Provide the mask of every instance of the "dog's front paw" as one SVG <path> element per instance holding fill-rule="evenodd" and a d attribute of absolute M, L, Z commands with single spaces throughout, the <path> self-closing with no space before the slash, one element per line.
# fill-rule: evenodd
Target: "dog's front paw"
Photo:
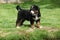
<path fill-rule="evenodd" d="M 20 28 L 18 25 L 16 28 Z"/>
<path fill-rule="evenodd" d="M 42 27 L 44 26 L 39 26 L 40 29 L 44 28 Z"/>

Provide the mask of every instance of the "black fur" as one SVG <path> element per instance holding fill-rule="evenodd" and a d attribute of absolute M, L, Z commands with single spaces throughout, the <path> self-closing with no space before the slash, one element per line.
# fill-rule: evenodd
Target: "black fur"
<path fill-rule="evenodd" d="M 16 6 L 16 8 L 18 12 L 16 23 L 16 27 L 18 25 L 18 27 L 20 25 L 22 25 L 25 20 L 26 20 L 30 21 L 31 25 L 34 23 L 35 20 L 36 22 L 39 21 L 40 21 L 40 19 L 36 20 L 32 19 L 35 18 L 35 14 L 34 16 L 31 12 L 32 9 L 34 12 L 34 10 L 38 10 L 38 12 L 37 16 L 40 17 L 41 17 L 40 10 L 38 6 L 34 5 L 32 5 L 30 9 L 30 10 L 26 10 L 22 9 L 18 6 Z M 19 25 L 18 24 L 19 22 L 20 24 Z"/>

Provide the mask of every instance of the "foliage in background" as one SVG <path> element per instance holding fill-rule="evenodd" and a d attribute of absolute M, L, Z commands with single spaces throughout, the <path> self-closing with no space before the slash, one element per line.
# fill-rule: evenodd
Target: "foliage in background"
<path fill-rule="evenodd" d="M 51 0 L 52 3 L 56 5 L 60 5 L 60 0 Z"/>

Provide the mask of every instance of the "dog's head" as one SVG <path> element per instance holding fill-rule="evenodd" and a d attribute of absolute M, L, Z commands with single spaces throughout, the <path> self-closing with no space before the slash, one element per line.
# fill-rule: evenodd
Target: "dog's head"
<path fill-rule="evenodd" d="M 33 15 L 37 15 L 39 12 L 40 8 L 36 5 L 32 5 L 30 9 L 30 11 Z"/>
<path fill-rule="evenodd" d="M 34 15 L 33 19 L 36 20 L 40 19 L 41 16 L 40 12 L 40 8 L 36 5 L 32 5 L 30 9 L 30 13 L 32 14 L 33 17 Z"/>

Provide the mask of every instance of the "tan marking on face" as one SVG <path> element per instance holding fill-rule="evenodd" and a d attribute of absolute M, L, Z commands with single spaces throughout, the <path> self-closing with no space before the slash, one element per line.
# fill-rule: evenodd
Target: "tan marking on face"
<path fill-rule="evenodd" d="M 38 14 L 38 10 L 31 10 L 31 12 L 33 15 L 37 15 Z"/>
<path fill-rule="evenodd" d="M 34 10 L 34 13 L 37 14 L 38 14 L 38 10 Z"/>

